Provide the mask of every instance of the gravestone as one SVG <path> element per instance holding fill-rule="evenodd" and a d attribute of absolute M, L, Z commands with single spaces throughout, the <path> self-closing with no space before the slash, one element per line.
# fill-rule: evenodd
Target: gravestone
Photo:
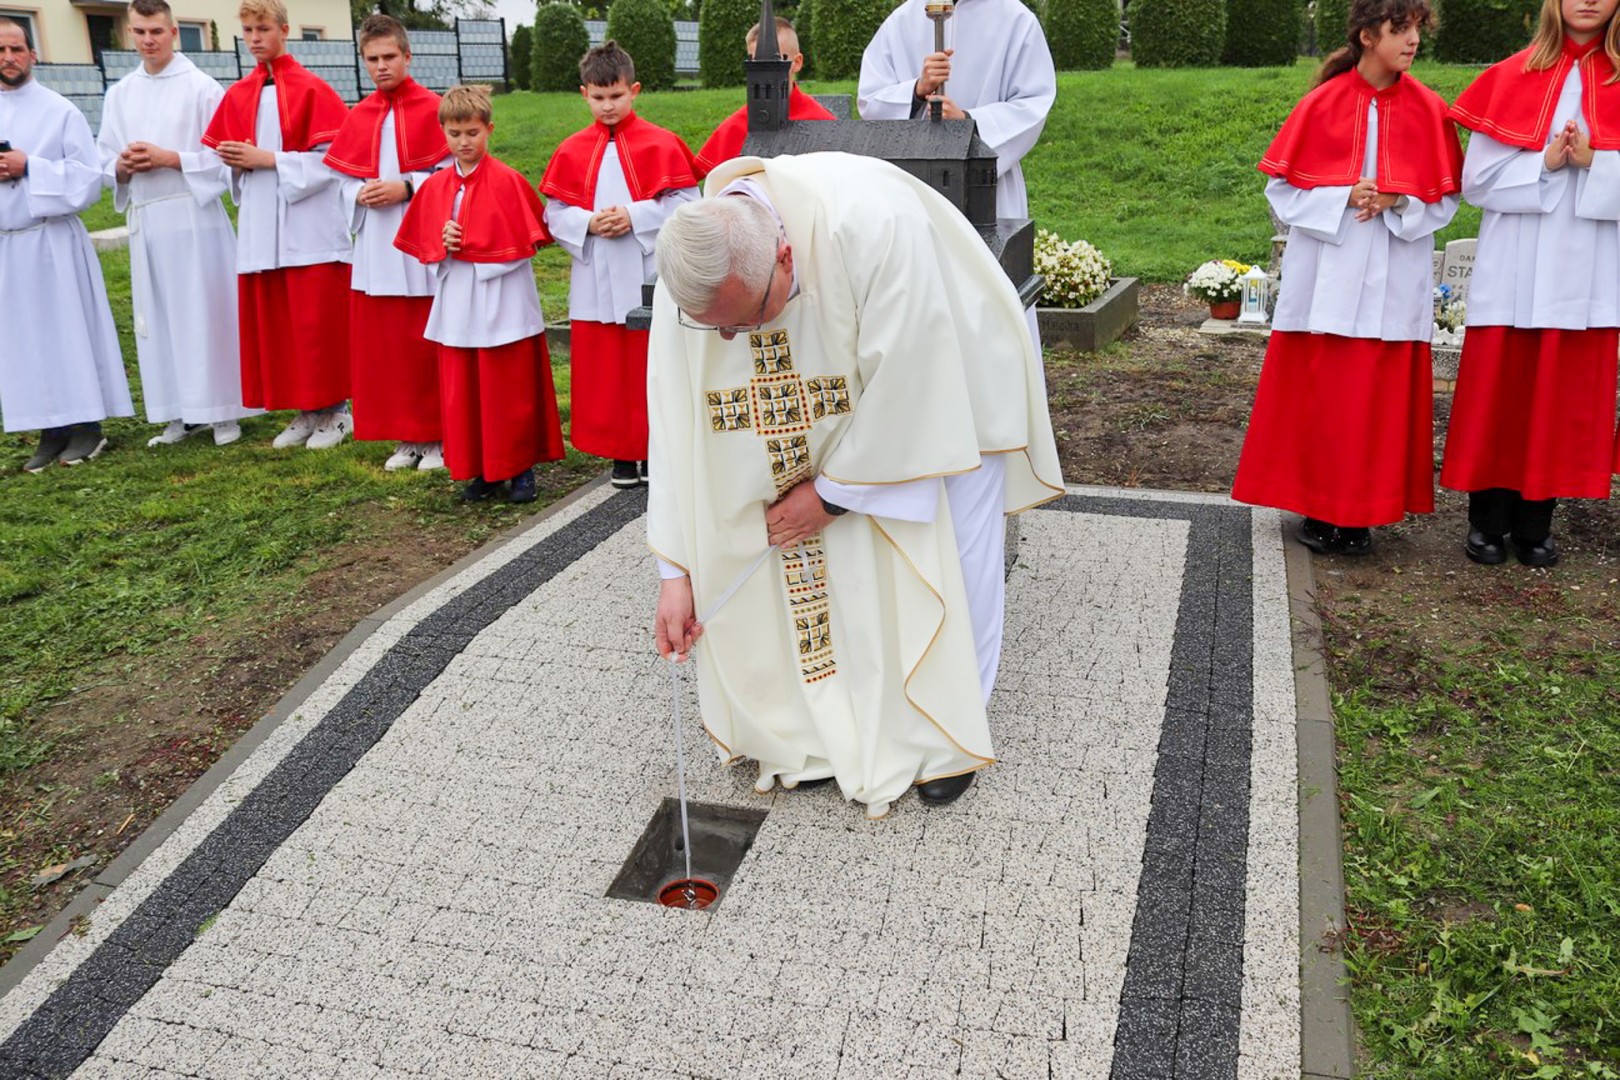
<path fill-rule="evenodd" d="M 1477 239 L 1460 239 L 1449 242 L 1445 247 L 1438 283 L 1450 286 L 1454 294 L 1466 302 L 1477 245 Z"/>

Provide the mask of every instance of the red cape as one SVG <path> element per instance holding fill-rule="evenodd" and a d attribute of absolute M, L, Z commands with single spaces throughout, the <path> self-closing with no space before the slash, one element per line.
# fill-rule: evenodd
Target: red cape
<path fill-rule="evenodd" d="M 739 109 L 719 125 L 697 154 L 696 161 L 701 175 L 705 175 L 724 162 L 740 156 L 747 137 L 747 106 Z M 837 120 L 833 114 L 795 84 L 790 90 L 789 119 L 795 121 Z"/>
<path fill-rule="evenodd" d="M 612 128 L 596 123 L 566 138 L 552 156 L 539 187 L 548 198 L 557 198 L 573 206 L 592 209 L 599 169 L 609 140 L 615 139 L 620 163 L 633 201 L 649 200 L 665 192 L 698 185 L 697 167 L 691 151 L 677 135 L 632 113 Z"/>
<path fill-rule="evenodd" d="M 260 63 L 249 73 L 228 88 L 202 139 L 204 145 L 214 148 L 224 141 L 255 142 L 257 114 L 262 90 L 271 71 L 274 75 L 283 152 L 306 152 L 335 138 L 348 114 L 348 108 L 332 87 L 298 63 L 291 55 L 283 54 L 266 64 Z"/>
<path fill-rule="evenodd" d="M 1601 35 L 1586 45 L 1577 45 L 1566 38 L 1560 58 L 1551 68 L 1537 71 L 1525 70 L 1532 50 L 1528 48 L 1486 69 L 1459 97 L 1449 113 L 1459 124 L 1510 146 L 1539 151 L 1545 148 L 1555 106 L 1571 68 L 1579 64 L 1582 77 L 1581 108 L 1594 149 L 1620 150 L 1620 83 L 1609 83 L 1615 68 L 1602 47 Z"/>
<path fill-rule="evenodd" d="M 434 264 L 450 257 L 473 263 L 502 263 L 528 258 L 552 239 L 543 222 L 543 203 L 523 175 L 492 156 L 487 156 L 470 175 L 463 177 L 455 166 L 438 171 L 423 184 L 410 202 L 395 238 L 395 246 L 425 264 Z M 462 249 L 452 254 L 446 250 L 442 237 L 443 224 L 451 219 L 455 196 L 463 188 L 467 189 L 457 220 L 463 228 Z"/>
<path fill-rule="evenodd" d="M 438 117 L 440 95 L 408 79 L 391 93 L 377 91 L 362 100 L 349 114 L 327 152 L 324 163 L 334 170 L 359 179 L 373 179 L 379 176 L 381 132 L 390 111 L 395 117 L 396 152 L 401 172 L 429 171 L 450 154 Z"/>
<path fill-rule="evenodd" d="M 1353 68 L 1316 87 L 1296 105 L 1259 164 L 1259 171 L 1301 188 L 1353 186 L 1362 176 L 1366 153 L 1369 102 L 1377 101 L 1379 125 L 1376 177 L 1380 191 L 1405 195 L 1432 203 L 1459 191 L 1463 157 L 1455 125 L 1447 118 L 1445 101 L 1411 76 L 1402 74 L 1390 87 L 1378 91 Z"/>

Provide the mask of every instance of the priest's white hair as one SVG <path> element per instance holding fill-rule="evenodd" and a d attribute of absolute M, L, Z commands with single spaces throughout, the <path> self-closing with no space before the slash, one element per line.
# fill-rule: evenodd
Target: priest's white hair
<path fill-rule="evenodd" d="M 689 313 L 708 311 L 723 284 L 733 276 L 751 290 L 763 290 L 772 272 L 780 230 L 768 207 L 748 196 L 725 196 L 682 204 L 659 231 L 656 253 L 659 287 L 666 289 L 678 308 Z"/>

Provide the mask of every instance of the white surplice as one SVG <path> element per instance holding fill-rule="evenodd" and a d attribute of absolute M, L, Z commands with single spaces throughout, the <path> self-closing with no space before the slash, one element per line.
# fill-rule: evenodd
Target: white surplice
<path fill-rule="evenodd" d="M 238 207 L 237 271 L 241 274 L 334 262 L 350 263 L 352 246 L 349 223 L 342 204 L 339 176 L 324 164 L 326 142 L 306 152 L 282 151 L 276 85 L 263 86 L 255 126 L 255 146 L 275 153 L 275 168 L 230 171 L 230 192 Z M 205 149 L 204 154 L 218 162 L 215 152 Z"/>
<path fill-rule="evenodd" d="M 1348 205 L 1351 186 L 1297 188 L 1275 177 L 1267 183 L 1266 196 L 1277 216 L 1291 228 L 1282 263 L 1280 291 L 1272 322 L 1273 329 L 1392 341 L 1430 341 L 1433 328 L 1432 293 L 1434 234 L 1452 221 L 1460 201 L 1451 194 L 1432 204 L 1410 197 L 1366 222 L 1356 221 L 1358 210 Z M 1367 144 L 1362 176 L 1376 178 L 1379 124 L 1375 101 L 1368 108 Z"/>
<path fill-rule="evenodd" d="M 453 255 L 435 264 L 437 282 L 434 302 L 424 332 L 425 339 L 454 348 L 494 348 L 544 333 L 543 312 L 529 258 L 500 263 L 475 263 L 459 260 Z M 455 194 L 451 218 L 459 219 L 465 188 Z M 459 175 L 466 176 L 471 172 L 454 163 Z"/>
<path fill-rule="evenodd" d="M 177 419 L 197 424 L 235 420 L 261 411 L 242 406 L 235 272 L 235 235 L 221 198 L 229 184 L 229 170 L 212 154 L 202 153 L 201 138 L 224 93 L 222 86 L 178 52 L 155 76 L 140 66 L 108 90 L 98 139 L 106 182 L 114 191 L 115 208 L 127 214 L 135 336 L 147 419 L 156 424 Z M 137 140 L 179 153 L 181 167 L 133 174 L 125 184 L 116 180 L 118 154 Z"/>
<path fill-rule="evenodd" d="M 368 208 L 360 205 L 356 199 L 366 181 L 338 173 L 343 207 L 354 235 L 351 288 L 371 296 L 425 297 L 433 295 L 435 277 L 432 271 L 411 256 L 395 247 L 393 242 L 409 204 L 405 202 L 386 207 Z M 453 160 L 447 155 L 433 170 L 400 173 L 394 112 L 389 110 L 381 127 L 378 178 L 385 181 L 408 180 L 418 190 L 436 169 L 447 166 Z"/>
<path fill-rule="evenodd" d="M 4 348 L 0 350 L 0 416 L 5 432 L 51 428 L 133 414 L 132 402 L 100 263 L 78 214 L 98 202 L 103 186 L 98 150 L 85 116 L 68 100 L 31 79 L 16 89 L 0 89 L 0 135 L 28 157 L 25 177 L 0 181 L 0 293 L 5 306 Z"/>
<path fill-rule="evenodd" d="M 1522 328 L 1580 330 L 1620 325 L 1620 151 L 1595 151 L 1591 168 L 1568 167 L 1547 172 L 1543 152 L 1508 146 L 1478 131 L 1470 135 L 1463 171 L 1463 197 L 1483 211 L 1476 260 L 1470 279 L 1466 321 L 1469 327 L 1496 325 Z M 1573 118 L 1582 131 L 1588 130 L 1580 109 L 1582 90 L 1581 68 L 1575 65 L 1565 80 L 1548 132 L 1551 139 Z"/>
<path fill-rule="evenodd" d="M 962 505 L 966 518 L 992 521 L 1062 493 L 1042 374 L 1015 292 L 977 233 L 945 199 L 885 162 L 839 154 L 728 161 L 711 175 L 706 190 L 714 198 L 740 177 L 752 176 L 778 213 L 796 257 L 797 291 L 772 325 L 733 340 L 681 327 L 666 291 L 657 293 L 649 361 L 650 457 L 660 463 L 649 494 L 649 544 L 660 560 L 690 575 L 699 614 L 740 578 L 742 584 L 709 623 L 696 655 L 703 722 L 725 757 L 752 757 L 764 778 L 792 781 L 835 776 L 844 794 L 880 814 L 913 783 L 979 769 L 993 760 L 984 708 L 974 626 L 957 543 L 954 476 L 994 473 L 980 489 L 1000 492 L 990 512 Z M 767 545 L 763 512 L 787 486 L 809 478 L 853 508 L 817 535 L 747 571 Z M 981 467 L 984 455 L 996 456 L 1000 470 Z"/>
<path fill-rule="evenodd" d="M 943 92 L 976 120 L 980 136 L 998 156 L 997 215 L 1003 218 L 1027 218 L 1029 197 L 1019 161 L 1036 145 L 1056 96 L 1056 74 L 1050 51 L 1036 16 L 1019 0 L 959 0 L 946 27 L 947 47 L 953 47 L 952 72 Z M 863 54 L 858 91 L 859 116 L 868 120 L 892 120 L 925 115 L 914 94 L 924 58 L 934 51 L 934 23 L 925 15 L 924 0 L 907 0 L 883 22 Z"/>
<path fill-rule="evenodd" d="M 608 140 L 597 176 L 592 209 L 573 206 L 556 197 L 546 201 L 545 222 L 554 239 L 572 258 L 569 313 L 570 320 L 623 324 L 629 311 L 641 305 L 641 288 L 654 269 L 657 233 L 679 204 L 697 199 L 699 193 L 696 187 L 667 191 L 651 199 L 633 200 L 618 156 L 616 140 Z M 588 225 L 595 212 L 615 206 L 625 206 L 631 219 L 631 233 L 611 239 L 589 233 Z"/>

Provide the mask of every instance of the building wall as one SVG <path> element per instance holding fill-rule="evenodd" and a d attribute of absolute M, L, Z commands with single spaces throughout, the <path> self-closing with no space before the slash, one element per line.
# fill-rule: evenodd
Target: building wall
<path fill-rule="evenodd" d="M 20 13 L 32 19 L 39 60 L 52 63 L 89 63 L 93 60 L 87 16 L 107 16 L 116 19 L 120 38 L 124 37 L 123 30 L 126 7 L 123 3 L 76 3 L 69 0 L 0 0 L 0 14 Z M 290 35 L 298 38 L 308 31 L 330 40 L 351 40 L 353 36 L 348 0 L 288 0 Z M 204 48 L 212 47 L 206 27 L 211 23 L 217 26 L 219 46 L 229 50 L 239 30 L 237 14 L 240 0 L 169 0 L 177 21 L 197 27 L 194 37 L 201 38 Z M 123 40 L 118 47 L 127 47 Z"/>

